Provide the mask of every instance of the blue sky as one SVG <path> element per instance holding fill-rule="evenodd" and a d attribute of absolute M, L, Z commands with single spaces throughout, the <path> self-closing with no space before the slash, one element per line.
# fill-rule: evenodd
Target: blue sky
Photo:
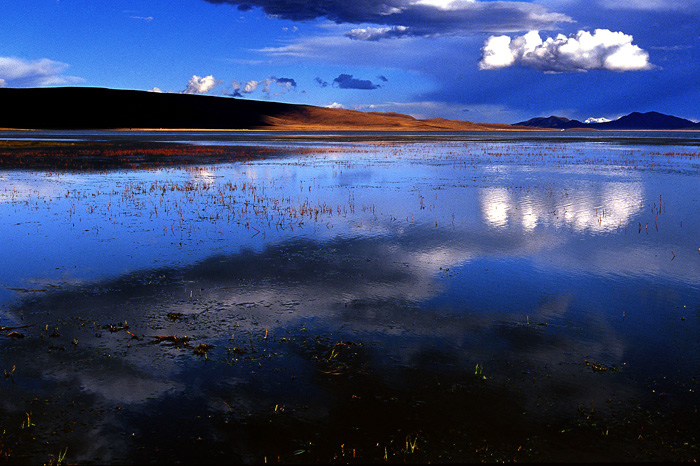
<path fill-rule="evenodd" d="M 441 117 L 483 122 L 511 123 L 537 116 L 557 115 L 584 120 L 591 118 L 613 119 L 633 111 L 659 111 L 700 122 L 700 0 L 549 0 L 527 1 L 445 0 L 285 0 L 114 0 L 108 1 L 83 0 L 0 0 L 0 87 L 63 86 L 70 85 L 209 94 L 376 111 L 395 111 L 421 117 Z"/>

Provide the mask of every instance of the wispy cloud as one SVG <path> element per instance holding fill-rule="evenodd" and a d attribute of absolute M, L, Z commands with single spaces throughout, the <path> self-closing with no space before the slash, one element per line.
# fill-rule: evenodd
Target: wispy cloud
<path fill-rule="evenodd" d="M 301 59 L 321 63 L 325 65 L 334 64 L 346 66 L 373 67 L 377 68 L 396 67 L 403 67 L 407 63 L 422 59 L 428 52 L 433 58 L 435 47 L 426 47 L 418 42 L 424 39 L 416 38 L 406 38 L 399 41 L 365 41 L 351 40 L 342 35 L 321 35 L 295 39 L 281 46 L 260 48 L 256 51 L 271 58 L 278 64 L 285 64 L 294 65 L 299 63 Z M 450 42 L 453 38 L 443 38 L 440 44 L 436 42 L 436 47 L 444 47 L 444 42 Z"/>
<path fill-rule="evenodd" d="M 83 82 L 84 80 L 79 77 L 62 75 L 63 73 L 70 65 L 63 63 L 51 60 L 45 58 L 38 60 L 31 61 L 15 57 L 0 57 L 0 87 L 35 87 L 61 85 Z"/>
<path fill-rule="evenodd" d="M 552 29 L 562 22 L 573 22 L 569 16 L 550 11 L 544 6 L 534 3 L 510 1 L 485 2 L 473 0 L 387 0 L 379 2 L 336 0 L 320 2 L 316 0 L 297 0 L 292 2 L 285 0 L 205 0 L 211 3 L 238 5 L 238 10 L 247 11 L 255 7 L 261 8 L 269 15 L 289 20 L 302 21 L 325 18 L 336 23 L 383 25 L 387 27 L 356 29 L 348 33 L 349 37 L 361 40 L 376 40 L 407 35 L 417 36 L 470 34 L 476 32 L 515 32 L 535 29 L 540 30 Z"/>
<path fill-rule="evenodd" d="M 486 40 L 482 49 L 482 57 L 478 67 L 483 70 L 496 69 L 519 65 L 547 72 L 578 72 L 592 70 L 628 71 L 645 70 L 653 67 L 649 61 L 649 53 L 632 43 L 634 37 L 630 35 L 605 29 L 597 29 L 592 33 L 582 30 L 568 37 L 560 34 L 553 38 L 549 37 L 543 41 L 537 31 L 532 31 L 524 35 L 513 38 L 506 36 L 491 36 Z"/>
<path fill-rule="evenodd" d="M 356 105 L 351 108 L 364 111 L 396 112 L 406 114 L 421 119 L 434 117 L 438 115 L 453 119 L 464 119 L 463 112 L 464 106 L 460 104 L 452 104 L 444 102 L 432 101 L 412 101 L 408 102 L 390 102 Z"/>
<path fill-rule="evenodd" d="M 673 45 L 669 46 L 652 46 L 648 48 L 655 50 L 668 51 L 675 51 L 688 50 L 694 48 L 690 45 Z"/>
<path fill-rule="evenodd" d="M 155 20 L 153 16 L 143 16 L 140 11 L 134 10 L 123 10 L 122 13 L 129 15 L 130 20 L 131 19 L 148 22 Z"/>
<path fill-rule="evenodd" d="M 376 28 L 372 27 L 353 29 L 345 34 L 348 37 L 355 40 L 376 41 L 381 39 L 394 38 L 398 38 L 413 35 L 407 26 L 394 26 L 392 27 L 388 27 Z"/>
<path fill-rule="evenodd" d="M 297 89 L 297 84 L 295 80 L 291 78 L 287 78 L 283 77 L 279 78 L 271 76 L 262 80 L 250 80 L 245 82 L 233 81 L 232 84 L 233 92 L 230 93 L 235 97 L 244 97 L 244 94 L 251 94 L 259 88 L 269 97 L 270 94 L 281 95 L 287 92 Z"/>
<path fill-rule="evenodd" d="M 696 0 L 597 0 L 602 7 L 609 9 L 629 10 L 652 11 L 693 11 L 697 12 L 700 7 L 700 1 Z"/>

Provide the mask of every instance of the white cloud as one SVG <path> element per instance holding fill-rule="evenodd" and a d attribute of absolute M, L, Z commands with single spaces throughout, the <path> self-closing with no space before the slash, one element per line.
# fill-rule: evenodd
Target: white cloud
<path fill-rule="evenodd" d="M 507 36 L 491 36 L 486 41 L 482 49 L 482 58 L 479 64 L 480 69 L 496 69 L 511 66 L 515 61 L 516 57 L 511 48 L 511 38 Z"/>
<path fill-rule="evenodd" d="M 223 81 L 217 80 L 211 75 L 204 77 L 193 75 L 188 82 L 187 86 L 183 92 L 185 94 L 206 94 Z"/>
<path fill-rule="evenodd" d="M 465 6 L 465 4 L 473 4 L 475 0 L 419 0 L 412 3 L 414 5 L 420 5 L 429 6 L 441 10 L 452 10 L 463 9 Z"/>
<path fill-rule="evenodd" d="M 613 121 L 609 119 L 604 117 L 589 117 L 583 122 L 587 124 L 596 123 L 603 123 Z"/>
<path fill-rule="evenodd" d="M 251 93 L 256 90 L 260 82 L 255 80 L 251 80 L 247 82 L 246 82 L 241 92 L 246 93 Z"/>
<path fill-rule="evenodd" d="M 324 106 L 327 108 L 334 108 L 341 109 L 346 108 L 344 105 L 336 102 L 334 102 Z"/>
<path fill-rule="evenodd" d="M 153 88 L 149 90 L 149 92 L 160 93 L 164 92 L 159 88 L 157 87 L 153 87 Z"/>
<path fill-rule="evenodd" d="M 604 29 L 597 29 L 592 33 L 582 30 L 568 37 L 560 34 L 554 38 L 550 37 L 543 41 L 537 31 L 531 31 L 525 35 L 512 38 L 505 36 L 491 36 L 486 40 L 482 49 L 482 58 L 478 67 L 483 70 L 503 68 L 518 64 L 546 72 L 572 72 L 594 70 L 629 71 L 650 69 L 649 53 L 632 44 L 633 36 Z"/>
<path fill-rule="evenodd" d="M 39 60 L 30 61 L 14 57 L 0 57 L 0 86 L 21 87 L 30 87 L 60 85 L 82 82 L 83 78 L 61 75 L 70 65 L 44 58 Z"/>

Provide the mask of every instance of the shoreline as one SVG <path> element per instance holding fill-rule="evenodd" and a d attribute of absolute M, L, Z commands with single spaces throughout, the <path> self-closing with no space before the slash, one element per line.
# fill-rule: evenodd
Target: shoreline
<path fill-rule="evenodd" d="M 97 132 L 145 132 L 162 133 L 195 132 L 210 133 L 219 132 L 242 133 L 264 132 L 268 133 L 287 132 L 310 133 L 333 132 L 364 132 L 371 133 L 385 132 L 404 133 L 408 132 L 425 133 L 448 132 L 545 132 L 549 133 L 554 132 L 593 132 L 600 133 L 623 132 L 661 132 L 684 133 L 700 133 L 699 129 L 611 129 L 577 128 L 566 129 L 552 128 L 519 127 L 460 129 L 454 129 L 441 127 L 429 128 L 422 127 L 416 128 L 404 127 L 400 128 L 390 127 L 338 127 L 326 126 L 310 127 L 303 125 L 289 127 L 241 128 L 143 128 L 136 127 L 132 128 L 123 127 L 119 128 L 64 128 L 60 129 L 52 128 L 0 128 L 0 132 L 16 133 L 25 132 L 80 132 L 84 131 Z M 485 126 L 492 124 L 486 122 Z M 481 124 L 474 124 L 481 127 Z"/>

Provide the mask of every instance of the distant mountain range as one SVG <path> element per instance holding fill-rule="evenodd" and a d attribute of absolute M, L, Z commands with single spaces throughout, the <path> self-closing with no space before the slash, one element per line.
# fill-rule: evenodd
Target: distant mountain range
<path fill-rule="evenodd" d="M 251 129 L 304 131 L 315 130 L 406 131 L 432 131 L 505 130 L 514 128 L 505 124 L 485 124 L 443 119 L 417 119 L 411 116 L 395 113 L 369 112 L 225 97 L 79 87 L 61 87 L 57 88 L 0 88 L 0 128 L 25 129 L 207 129 L 238 130 Z"/>
<path fill-rule="evenodd" d="M 554 116 L 533 118 L 526 121 L 515 123 L 515 126 L 523 126 L 537 128 L 564 129 L 586 129 L 609 130 L 700 130 L 700 123 L 695 123 L 689 120 L 656 112 L 650 112 L 644 113 L 634 112 L 613 121 L 596 123 L 586 123 L 576 120 L 572 120 L 562 117 Z"/>

